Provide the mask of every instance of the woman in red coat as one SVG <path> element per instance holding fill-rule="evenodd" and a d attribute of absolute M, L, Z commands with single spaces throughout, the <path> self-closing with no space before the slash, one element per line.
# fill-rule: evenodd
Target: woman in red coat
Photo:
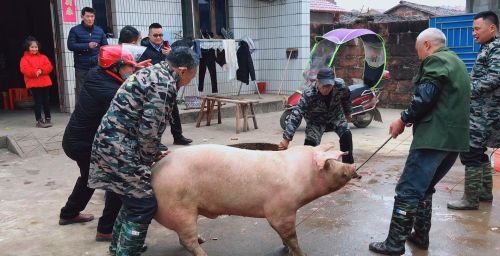
<path fill-rule="evenodd" d="M 53 66 L 47 57 L 39 52 L 40 46 L 39 42 L 35 38 L 30 36 L 25 40 L 23 57 L 21 58 L 20 67 L 21 72 L 24 76 L 26 87 L 31 90 L 35 104 L 36 127 L 43 128 L 52 127 L 49 101 L 49 90 L 52 85 L 52 82 L 49 76 L 53 69 Z M 43 107 L 45 118 L 43 120 L 41 113 Z"/>

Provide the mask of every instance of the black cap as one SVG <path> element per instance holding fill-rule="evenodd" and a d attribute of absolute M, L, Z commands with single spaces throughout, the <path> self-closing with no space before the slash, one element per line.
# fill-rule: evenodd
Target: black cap
<path fill-rule="evenodd" d="M 317 75 L 317 80 L 318 80 L 320 85 L 329 85 L 333 86 L 335 83 L 335 74 L 332 69 L 328 68 L 324 68 L 320 69 Z"/>

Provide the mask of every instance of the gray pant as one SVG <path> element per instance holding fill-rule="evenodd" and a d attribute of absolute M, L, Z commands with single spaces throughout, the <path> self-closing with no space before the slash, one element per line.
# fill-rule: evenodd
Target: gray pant
<path fill-rule="evenodd" d="M 75 107 L 77 103 L 81 89 L 82 88 L 85 81 L 86 76 L 88 72 L 88 70 L 80 69 L 75 68 L 75 79 L 76 77 L 75 84 L 76 84 L 75 91 Z"/>

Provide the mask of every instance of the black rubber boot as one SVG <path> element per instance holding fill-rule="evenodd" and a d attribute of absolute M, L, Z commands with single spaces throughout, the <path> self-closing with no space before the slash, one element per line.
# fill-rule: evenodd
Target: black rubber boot
<path fill-rule="evenodd" d="M 353 148 L 352 135 L 350 130 L 345 131 L 339 139 L 340 149 L 343 152 L 348 152 L 348 154 L 343 156 L 342 157 L 342 162 L 350 164 L 354 163 L 353 154 Z"/>

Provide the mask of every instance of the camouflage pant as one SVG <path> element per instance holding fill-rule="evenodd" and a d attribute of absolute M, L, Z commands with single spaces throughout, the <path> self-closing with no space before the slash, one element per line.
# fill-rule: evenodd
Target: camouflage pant
<path fill-rule="evenodd" d="M 344 152 L 348 152 L 347 155 L 342 156 L 342 163 L 354 163 L 353 154 L 353 150 L 352 135 L 348 126 L 347 122 L 344 120 L 340 120 L 333 123 L 324 125 L 318 124 L 314 124 L 310 122 L 307 122 L 306 129 L 306 137 L 304 145 L 316 146 L 320 144 L 322 136 L 325 131 L 335 131 L 339 137 L 340 150 Z"/>
<path fill-rule="evenodd" d="M 341 138 L 344 133 L 349 130 L 348 124 L 344 118 L 340 119 L 340 118 L 330 123 L 316 123 L 306 120 L 306 131 L 305 129 L 306 136 L 305 141 L 311 143 L 307 145 L 315 146 L 320 144 L 322 139 L 323 134 L 328 130 L 328 131 L 332 130 Z"/>

